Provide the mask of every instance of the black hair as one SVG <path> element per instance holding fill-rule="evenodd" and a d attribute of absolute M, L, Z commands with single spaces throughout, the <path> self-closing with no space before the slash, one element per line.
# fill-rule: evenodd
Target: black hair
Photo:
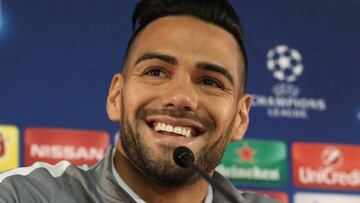
<path fill-rule="evenodd" d="M 220 27 L 233 35 L 238 44 L 244 58 L 244 65 L 245 65 L 243 73 L 244 87 L 245 89 L 247 78 L 247 56 L 244 44 L 244 33 L 239 18 L 230 3 L 226 0 L 141 0 L 136 6 L 132 19 L 133 33 L 128 43 L 125 58 L 126 61 L 132 45 L 132 44 L 140 32 L 153 21 L 162 17 L 171 16 L 191 16 Z"/>

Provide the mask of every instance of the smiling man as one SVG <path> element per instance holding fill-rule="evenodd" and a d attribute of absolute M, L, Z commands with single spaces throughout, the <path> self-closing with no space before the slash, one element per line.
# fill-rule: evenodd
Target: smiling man
<path fill-rule="evenodd" d="M 230 140 L 240 140 L 243 135 L 248 124 L 248 115 L 250 104 L 250 97 L 243 90 L 243 82 L 241 75 L 244 71 L 244 60 L 239 47 L 232 35 L 221 28 L 190 16 L 166 16 L 154 21 L 141 31 L 130 50 L 126 64 L 124 76 L 118 74 L 114 76 L 108 100 L 108 112 L 112 120 L 117 121 L 121 120 L 122 126 L 120 140 L 117 144 L 117 152 L 115 158 L 115 165 L 121 176 L 130 187 L 140 191 L 140 195 L 152 202 L 159 202 L 174 199 L 201 202 L 208 190 L 207 183 L 199 178 L 193 171 L 180 168 L 173 162 L 172 154 L 175 148 L 182 145 L 188 147 L 194 152 L 198 165 L 208 173 L 212 173 L 219 162 L 226 146 Z M 170 190 L 164 193 L 164 189 Z M 188 191 L 194 192 L 189 195 Z M 176 187 L 178 192 L 174 192 Z"/>
<path fill-rule="evenodd" d="M 7 202 L 142 202 L 160 203 L 164 202 L 179 203 L 183 202 L 190 203 L 223 203 L 229 201 L 192 170 L 179 167 L 173 162 L 173 151 L 180 146 L 186 146 L 194 152 L 195 164 L 238 198 L 238 202 L 270 203 L 275 201 L 253 193 L 242 193 L 223 177 L 215 171 L 229 142 L 241 140 L 248 126 L 251 98 L 245 91 L 247 70 L 243 36 L 238 18 L 229 3 L 225 0 L 142 0 L 136 7 L 133 18 L 135 31 L 129 43 L 122 73 L 114 75 L 107 100 L 107 111 L 110 119 L 121 124 L 121 134 L 114 148 L 109 149 L 107 156 L 97 165 L 89 169 L 80 168 L 63 161 L 56 166 L 40 165 L 8 172 L 0 176 L 0 200 Z"/>

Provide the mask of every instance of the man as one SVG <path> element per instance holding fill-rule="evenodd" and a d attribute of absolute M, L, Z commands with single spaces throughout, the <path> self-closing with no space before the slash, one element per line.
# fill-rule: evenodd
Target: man
<path fill-rule="evenodd" d="M 248 126 L 251 97 L 245 93 L 246 72 L 246 57 L 240 24 L 234 11 L 227 0 L 143 0 L 136 7 L 133 18 L 135 31 L 129 42 L 122 74 L 116 74 L 113 78 L 107 100 L 107 110 L 110 120 L 121 123 L 121 134 L 114 149 L 109 150 L 103 161 L 91 168 L 80 168 L 63 161 L 54 166 L 39 164 L 26 168 L 11 171 L 0 176 L 0 201 L 11 202 L 151 202 L 155 203 L 166 202 L 178 203 L 183 202 L 207 203 L 212 202 L 230 202 L 226 198 L 202 179 L 192 170 L 179 167 L 173 162 L 173 151 L 179 146 L 186 146 L 194 152 L 196 164 L 227 190 L 235 195 L 239 202 L 275 202 L 271 199 L 252 193 L 241 193 L 213 169 L 219 164 L 228 142 L 241 140 Z"/>

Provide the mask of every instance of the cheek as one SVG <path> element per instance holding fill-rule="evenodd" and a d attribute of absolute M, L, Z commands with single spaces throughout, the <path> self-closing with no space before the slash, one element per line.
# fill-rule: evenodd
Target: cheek
<path fill-rule="evenodd" d="M 223 98 L 215 98 L 207 99 L 203 105 L 207 106 L 208 112 L 209 114 L 215 122 L 217 127 L 216 131 L 222 131 L 226 130 L 229 126 L 236 112 L 235 104 L 231 99 Z"/>
<path fill-rule="evenodd" d="M 123 106 L 129 120 L 134 120 L 136 115 L 139 110 L 149 104 L 149 103 L 154 96 L 153 92 L 149 87 L 145 87 L 136 83 L 133 83 L 129 82 L 124 88 L 122 97 L 124 102 Z"/>

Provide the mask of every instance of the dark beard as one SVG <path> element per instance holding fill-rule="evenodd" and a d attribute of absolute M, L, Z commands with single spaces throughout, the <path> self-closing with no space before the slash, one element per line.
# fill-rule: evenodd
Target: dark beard
<path fill-rule="evenodd" d="M 172 150 L 166 150 L 170 154 L 165 154 L 161 158 L 155 159 L 151 150 L 142 138 L 138 131 L 133 130 L 138 128 L 138 122 L 147 115 L 154 114 L 169 115 L 175 117 L 187 117 L 196 120 L 201 120 L 193 115 L 189 115 L 185 112 L 177 112 L 165 110 L 158 111 L 150 110 L 141 110 L 136 117 L 136 121 L 135 128 L 132 128 L 128 120 L 123 107 L 121 123 L 121 135 L 120 137 L 122 146 L 131 163 L 145 176 L 154 183 L 162 186 L 171 187 L 175 187 L 192 184 L 200 178 L 193 170 L 181 168 L 176 165 L 172 159 Z M 229 138 L 228 134 L 232 131 L 234 119 L 233 119 L 225 133 L 221 137 L 220 139 L 210 146 L 208 145 L 203 146 L 199 153 L 195 155 L 195 163 L 204 171 L 208 173 L 214 170 L 219 163 L 224 153 Z M 214 128 L 213 122 L 205 121 L 201 122 L 210 129 Z"/>

